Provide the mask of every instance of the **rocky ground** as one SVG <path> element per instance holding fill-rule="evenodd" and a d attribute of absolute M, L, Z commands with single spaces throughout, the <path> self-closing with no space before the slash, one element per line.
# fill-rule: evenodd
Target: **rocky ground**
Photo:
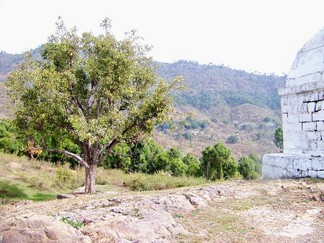
<path fill-rule="evenodd" d="M 240 181 L 217 183 L 203 187 L 187 188 L 157 192 L 135 193 L 123 193 L 105 192 L 95 195 L 76 195 L 71 198 L 38 203 L 26 201 L 0 207 L 0 242 L 127 242 L 324 242 L 324 180 L 319 180 L 303 179 L 305 180 Z"/>

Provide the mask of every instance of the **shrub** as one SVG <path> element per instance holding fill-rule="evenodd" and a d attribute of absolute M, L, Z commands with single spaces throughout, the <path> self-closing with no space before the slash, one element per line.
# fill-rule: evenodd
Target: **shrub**
<path fill-rule="evenodd" d="M 234 144 L 238 142 L 238 137 L 234 135 L 232 135 L 228 137 L 226 141 L 226 143 L 230 144 Z"/>
<path fill-rule="evenodd" d="M 188 176 L 198 177 L 202 176 L 202 172 L 199 165 L 199 161 L 191 154 L 189 153 L 183 158 L 183 162 L 187 165 L 187 169 L 186 174 Z"/>
<path fill-rule="evenodd" d="M 258 158 L 254 155 L 248 155 L 250 156 L 245 156 L 240 158 L 239 163 L 238 170 L 243 177 L 245 179 L 249 180 L 253 180 L 259 178 L 261 173 L 261 167 L 259 161 L 258 163 Z"/>
<path fill-rule="evenodd" d="M 206 183 L 206 180 L 202 178 L 185 177 L 174 177 L 164 172 L 160 172 L 153 175 L 144 174 L 138 173 L 133 174 L 131 177 L 125 178 L 124 185 L 134 191 L 142 191 L 161 190 L 181 187 L 188 186 L 193 186 Z"/>
<path fill-rule="evenodd" d="M 187 165 L 183 163 L 183 162 L 180 158 L 176 158 L 176 159 L 171 160 L 170 165 L 170 170 L 172 174 L 172 175 L 177 176 L 181 176 L 185 174 L 187 170 Z"/>
<path fill-rule="evenodd" d="M 72 172 L 68 169 L 63 167 L 59 167 L 56 171 L 56 176 L 57 180 L 61 183 L 65 183 L 69 181 L 69 179 L 70 181 L 73 175 Z"/>
<path fill-rule="evenodd" d="M 82 222 L 80 222 L 76 220 L 71 219 L 68 217 L 63 217 L 62 216 L 61 221 L 70 225 L 74 228 L 79 229 L 84 226 L 84 223 Z"/>

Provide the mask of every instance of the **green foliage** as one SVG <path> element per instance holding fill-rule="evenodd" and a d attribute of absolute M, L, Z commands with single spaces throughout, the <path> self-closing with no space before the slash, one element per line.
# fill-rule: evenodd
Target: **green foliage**
<path fill-rule="evenodd" d="M 18 186 L 10 184 L 9 182 L 4 181 L 0 181 L 0 198 L 7 199 L 7 198 L 14 199 L 12 198 L 21 199 L 27 198 L 27 196 L 23 191 L 23 190 L 18 187 Z"/>
<path fill-rule="evenodd" d="M 202 184 L 206 183 L 206 180 L 202 178 L 184 177 L 173 177 L 166 173 L 160 172 L 153 175 L 143 174 L 137 173 L 139 174 L 133 174 L 132 177 L 127 178 L 124 182 L 124 185 L 134 191 L 144 191 L 161 190 L 181 187 L 188 186 L 193 186 Z"/>
<path fill-rule="evenodd" d="M 204 91 L 200 91 L 198 94 L 184 93 L 186 92 L 176 94 L 175 99 L 176 104 L 179 105 L 190 105 L 195 108 L 201 110 L 207 110 L 211 108 L 217 104 L 218 102 L 217 98 L 215 98 L 215 95 L 209 92 L 207 92 L 203 90 Z"/>
<path fill-rule="evenodd" d="M 18 126 L 27 138 L 32 138 L 36 144 L 51 152 L 61 152 L 68 156 L 73 158 L 84 165 L 88 175 L 94 175 L 89 177 L 93 182 L 95 175 L 90 172 L 91 165 L 96 166 L 105 161 L 115 146 L 120 143 L 131 143 L 151 134 L 155 126 L 167 121 L 173 109 L 173 101 L 170 92 L 179 88 L 180 78 L 169 81 L 159 79 L 154 69 L 151 58 L 147 57 L 148 47 L 140 44 L 135 32 L 129 33 L 123 40 L 119 41 L 110 33 L 110 25 L 109 20 L 105 19 L 102 25 L 104 33 L 97 36 L 91 33 L 85 33 L 78 35 L 75 28 L 68 31 L 60 18 L 57 24 L 57 31 L 42 48 L 42 61 L 35 60 L 30 55 L 26 55 L 24 61 L 17 70 L 11 73 L 6 83 L 9 90 L 9 94 L 15 105 L 15 120 Z M 62 146 L 60 142 L 67 138 L 80 148 L 77 152 L 67 146 Z M 94 193 L 93 183 L 86 181 L 86 193 Z M 55 142 L 51 143 L 54 138 Z"/>
<path fill-rule="evenodd" d="M 63 222 L 67 224 L 68 224 L 74 228 L 79 229 L 83 227 L 84 225 L 84 223 L 82 222 L 80 222 L 76 220 L 71 219 L 68 217 L 62 217 L 61 220 Z"/>
<path fill-rule="evenodd" d="M 7 181 L 4 181 L 0 180 L 0 204 L 3 203 L 7 203 L 14 200 L 24 200 L 22 199 L 28 200 L 41 201 L 53 199 L 57 196 L 53 194 L 35 193 L 37 194 L 27 195 L 23 188 L 22 189 L 19 185 L 13 184 Z"/>
<path fill-rule="evenodd" d="M 202 172 L 199 165 L 199 161 L 191 154 L 189 153 L 182 159 L 183 161 L 183 163 L 187 165 L 187 169 L 186 174 L 187 176 L 198 177 L 202 176 Z"/>
<path fill-rule="evenodd" d="M 126 172 L 131 170 L 131 158 L 129 154 L 131 149 L 129 145 L 123 143 L 115 146 L 113 150 L 109 155 L 107 159 L 104 163 L 104 166 L 107 168 L 117 169 L 121 169 Z"/>
<path fill-rule="evenodd" d="M 283 149 L 283 131 L 281 127 L 277 129 L 276 129 L 274 137 L 274 141 L 276 146 L 280 149 Z"/>
<path fill-rule="evenodd" d="M 159 63 L 158 72 L 162 77 L 172 77 L 179 74 L 183 75 L 184 79 L 184 84 L 187 88 L 187 92 L 183 92 L 175 94 L 175 101 L 176 105 L 190 105 L 199 110 L 206 110 L 211 109 L 218 105 L 224 106 L 225 104 L 229 106 L 234 106 L 248 103 L 256 105 L 260 107 L 268 107 L 277 113 L 280 113 L 280 99 L 277 93 L 278 89 L 284 87 L 286 76 L 281 76 L 251 73 L 240 70 L 232 69 L 224 66 L 210 65 L 201 65 L 197 62 L 181 60 L 171 64 Z"/>
<path fill-rule="evenodd" d="M 195 135 L 189 132 L 185 132 L 184 134 L 183 132 L 183 137 L 188 140 L 192 141 L 195 137 Z"/>
<path fill-rule="evenodd" d="M 232 135 L 230 136 L 226 139 L 226 143 L 230 144 L 234 144 L 238 142 L 238 137 L 236 135 Z"/>
<path fill-rule="evenodd" d="M 1 119 L 3 120 L 0 120 L 0 151 L 7 153 L 9 153 L 16 154 L 21 152 L 22 148 L 22 142 L 20 138 L 19 140 L 17 128 L 15 126 L 11 121 L 5 119 Z"/>
<path fill-rule="evenodd" d="M 259 178 L 261 175 L 261 161 L 256 155 L 252 154 L 240 158 L 238 168 L 238 170 L 243 177 L 245 179 L 249 180 L 253 180 Z"/>
<path fill-rule="evenodd" d="M 229 149 L 222 144 L 218 143 L 213 146 L 209 146 L 202 151 L 202 156 L 200 160 L 201 162 L 201 169 L 204 173 L 205 177 L 210 180 L 222 179 L 225 178 L 225 179 L 229 178 L 235 174 L 237 166 L 237 162 L 231 157 L 231 153 Z"/>
<path fill-rule="evenodd" d="M 58 181 L 58 182 L 63 183 L 63 184 L 68 182 L 70 179 L 71 181 L 71 179 L 73 175 L 69 169 L 63 167 L 59 167 L 56 171 L 56 177 Z"/>

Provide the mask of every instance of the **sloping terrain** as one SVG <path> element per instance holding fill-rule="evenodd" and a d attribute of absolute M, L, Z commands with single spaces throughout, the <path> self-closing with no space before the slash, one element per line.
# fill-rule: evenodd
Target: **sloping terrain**
<path fill-rule="evenodd" d="M 11 242 L 16 239 L 26 241 L 38 237 L 46 242 L 55 239 L 61 239 L 62 235 L 75 242 L 225 242 L 321 242 L 324 238 L 324 181 L 303 180 L 247 181 L 228 182 L 211 184 L 203 187 L 185 188 L 170 191 L 143 193 L 122 193 L 116 194 L 112 191 L 90 196 L 77 194 L 73 198 L 48 202 L 36 203 L 27 201 L 16 204 L 0 207 L 0 242 Z"/>
<path fill-rule="evenodd" d="M 190 152 L 199 157 L 201 152 L 204 148 L 217 142 L 225 143 L 232 151 L 235 158 L 251 153 L 255 153 L 259 155 L 270 152 L 279 152 L 273 142 L 275 129 L 281 126 L 280 101 L 278 94 L 278 89 L 283 87 L 285 83 L 285 76 L 265 75 L 248 73 L 240 70 L 234 70 L 224 66 L 208 65 L 201 65 L 195 62 L 185 61 L 179 61 L 171 64 L 163 63 L 157 63 L 157 70 L 160 76 L 169 79 L 182 75 L 185 90 L 175 94 L 176 111 L 184 117 L 189 113 L 193 114 L 193 117 L 199 121 L 208 121 L 208 126 L 204 129 L 175 129 L 168 131 L 159 132 L 155 135 L 155 139 L 166 147 L 176 146 L 185 152 Z"/>

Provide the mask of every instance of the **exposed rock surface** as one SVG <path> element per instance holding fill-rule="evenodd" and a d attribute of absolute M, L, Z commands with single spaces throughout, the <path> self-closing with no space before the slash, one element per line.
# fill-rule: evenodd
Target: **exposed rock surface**
<path fill-rule="evenodd" d="M 56 220 L 52 217 L 37 215 L 33 215 L 29 217 L 27 216 L 9 218 L 5 220 L 1 220 L 0 225 L 0 242 L 4 243 L 25 242 L 23 243 L 52 242 L 82 242 L 86 243 L 91 242 L 90 238 L 84 235 L 79 231 L 69 225 L 62 222 Z"/>
<path fill-rule="evenodd" d="M 170 191 L 129 194 L 114 196 L 106 193 L 95 195 L 78 195 L 73 198 L 48 202 L 10 205 L 0 208 L 0 243 L 10 242 L 189 242 L 181 238 L 199 240 L 206 242 L 210 239 L 205 235 L 213 234 L 198 223 L 190 222 L 196 226 L 194 230 L 184 223 L 197 213 L 204 212 L 210 213 L 211 220 L 226 211 L 225 218 L 237 216 L 241 224 L 247 225 L 247 229 L 257 229 L 265 241 L 275 241 L 283 237 L 284 241 L 295 240 L 300 236 L 309 237 L 304 239 L 319 239 L 324 236 L 316 228 L 324 227 L 324 205 L 320 198 L 324 193 L 324 181 L 309 187 L 305 182 L 292 181 L 288 182 L 282 181 L 245 182 L 241 181 L 235 181 L 198 188 L 180 189 Z M 78 230 L 61 221 L 62 218 L 67 218 L 73 222 L 83 223 L 83 227 Z M 301 205 L 296 205 L 298 210 L 294 211 L 296 200 L 308 202 Z M 236 207 L 224 208 L 227 203 Z M 219 210 L 216 205 L 223 205 Z M 245 235 L 250 238 L 251 232 Z M 211 228 L 218 227 L 211 224 Z M 315 238 L 310 238 L 315 234 Z M 253 242 L 256 238 L 251 238 Z M 241 208 L 245 208 L 242 212 Z"/>

